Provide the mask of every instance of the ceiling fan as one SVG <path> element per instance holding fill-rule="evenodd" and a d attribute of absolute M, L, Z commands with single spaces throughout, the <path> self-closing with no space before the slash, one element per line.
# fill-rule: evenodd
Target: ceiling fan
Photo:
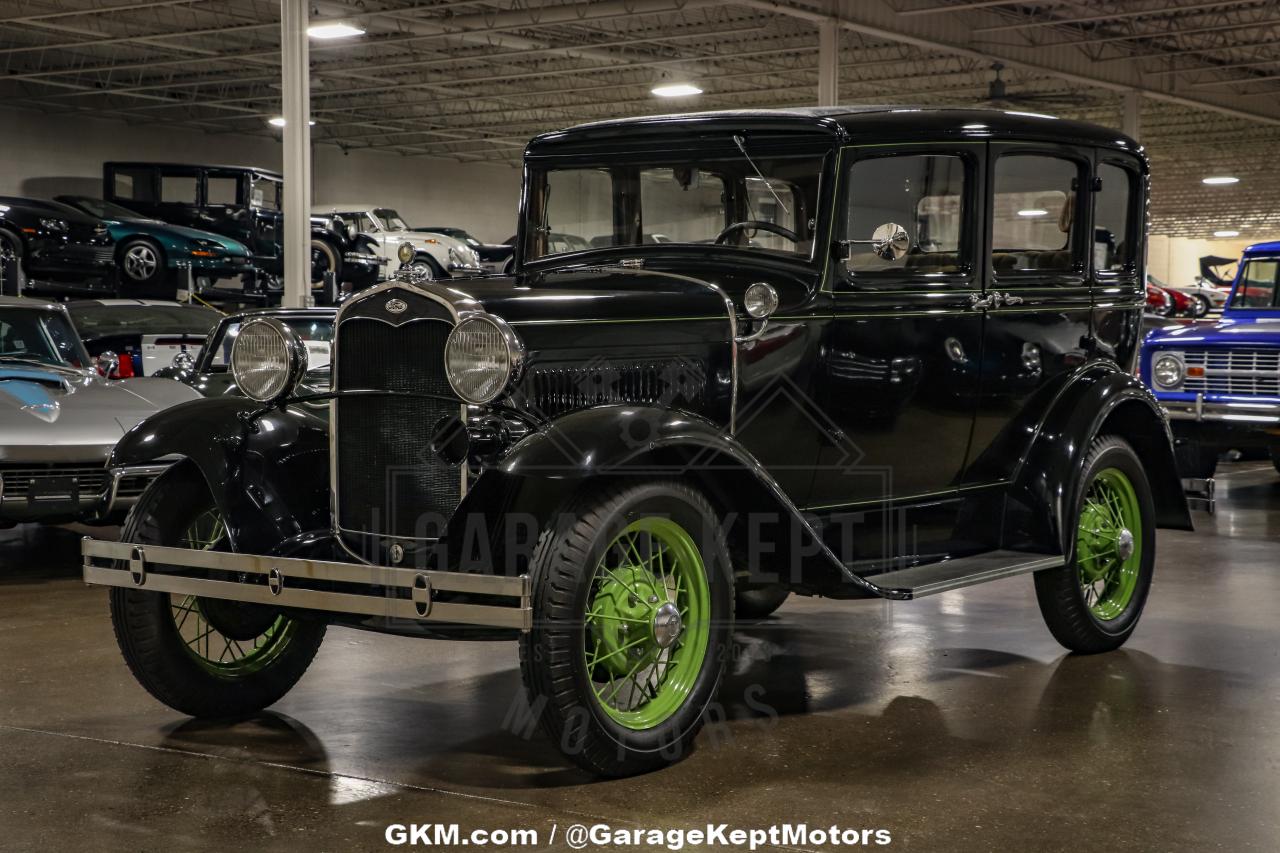
<path fill-rule="evenodd" d="M 1057 93 L 1009 93 L 1001 74 L 1005 67 L 1004 63 L 996 62 L 990 67 L 996 76 L 989 82 L 986 98 L 981 99 L 997 106 L 1022 106 L 1045 105 L 1080 106 L 1093 103 L 1093 98 L 1086 94 L 1069 92 Z"/>

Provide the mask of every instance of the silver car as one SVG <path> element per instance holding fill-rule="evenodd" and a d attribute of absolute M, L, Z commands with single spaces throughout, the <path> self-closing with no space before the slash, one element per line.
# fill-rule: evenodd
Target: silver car
<path fill-rule="evenodd" d="M 63 306 L 37 299 L 0 296 L 0 528 L 23 522 L 112 521 L 118 519 L 167 464 L 156 464 L 109 470 L 104 466 L 111 449 L 125 432 L 156 411 L 200 396 L 193 389 L 172 380 L 144 378 L 112 381 L 98 375 Z"/>

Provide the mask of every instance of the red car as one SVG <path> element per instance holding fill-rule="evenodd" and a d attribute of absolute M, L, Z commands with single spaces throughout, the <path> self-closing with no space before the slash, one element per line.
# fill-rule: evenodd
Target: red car
<path fill-rule="evenodd" d="M 1150 312 L 1166 317 L 1177 316 L 1194 316 L 1194 304 L 1191 297 L 1176 290 L 1161 288 L 1147 282 L 1147 307 Z"/>

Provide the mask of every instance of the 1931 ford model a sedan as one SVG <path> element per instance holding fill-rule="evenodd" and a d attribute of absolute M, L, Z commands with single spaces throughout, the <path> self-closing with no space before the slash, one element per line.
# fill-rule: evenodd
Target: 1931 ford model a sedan
<path fill-rule="evenodd" d="M 115 544 L 85 540 L 85 580 L 110 586 L 115 633 L 133 673 L 158 699 L 189 715 L 250 714 L 283 696 L 307 668 L 329 623 L 432 637 L 501 629 L 518 636 L 528 701 L 544 728 L 577 763 L 602 774 L 638 773 L 678 758 L 691 743 L 722 678 L 734 617 L 767 615 L 788 593 L 902 600 L 1031 572 L 1050 631 L 1068 649 L 1092 653 L 1119 647 L 1134 629 L 1152 581 L 1156 527 L 1190 528 L 1165 418 L 1132 372 L 1143 300 L 1146 164 L 1136 144 L 1100 127 L 992 111 L 869 108 L 699 114 L 593 124 L 536 138 L 527 149 L 515 275 L 458 282 L 395 282 L 355 295 L 337 315 L 329 395 L 330 426 L 297 404 L 306 351 L 286 328 L 267 319 L 244 324 L 231 363 L 244 399 L 209 399 L 178 407 L 141 424 L 115 448 L 115 466 L 172 454 L 185 457 L 149 490 Z"/>

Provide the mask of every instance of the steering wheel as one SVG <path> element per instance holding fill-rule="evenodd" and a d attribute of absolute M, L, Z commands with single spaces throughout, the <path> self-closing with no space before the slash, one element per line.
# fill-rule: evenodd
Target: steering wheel
<path fill-rule="evenodd" d="M 717 245 L 723 243 L 729 235 L 736 231 L 746 229 L 764 230 L 776 234 L 796 243 L 800 243 L 800 238 L 791 230 L 779 225 L 770 222 L 755 220 L 747 220 L 730 224 L 718 234 L 714 241 Z"/>

